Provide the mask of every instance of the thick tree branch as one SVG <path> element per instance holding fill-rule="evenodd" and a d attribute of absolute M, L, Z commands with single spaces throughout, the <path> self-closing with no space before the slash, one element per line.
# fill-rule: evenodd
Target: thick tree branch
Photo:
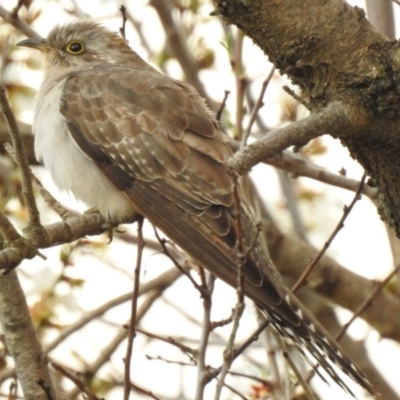
<path fill-rule="evenodd" d="M 323 256 L 318 267 L 309 278 L 307 287 L 333 302 L 351 311 L 355 312 L 375 288 L 376 282 L 365 278 L 348 270 L 327 256 Z M 311 259 L 317 254 L 318 250 L 305 242 L 293 236 L 284 236 L 271 222 L 266 222 L 264 226 L 271 257 L 282 275 L 296 281 Z M 361 317 L 377 330 L 382 337 L 393 339 L 400 343 L 400 325 L 393 323 L 393 316 L 400 315 L 400 300 L 384 289 L 374 299 L 373 304 L 364 311 Z"/>
<path fill-rule="evenodd" d="M 23 246 L 7 248 L 0 252 L 0 271 L 7 271 L 17 266 L 24 258 L 32 258 L 36 253 L 32 255 L 32 246 L 38 248 L 47 248 L 64 243 L 68 243 L 88 235 L 96 235 L 108 230 L 108 226 L 105 226 L 104 220 L 99 213 L 89 213 L 79 216 L 73 217 L 65 221 L 49 225 L 44 227 L 47 236 L 29 237 L 30 241 L 30 246 Z"/>
<path fill-rule="evenodd" d="M 361 9 L 351 6 L 344 1 L 326 0 L 254 0 L 250 1 L 234 0 L 228 2 L 221 0 L 213 0 L 216 7 L 215 14 L 221 14 L 226 22 L 235 24 L 259 45 L 282 74 L 287 74 L 292 81 L 300 87 L 311 111 L 316 112 L 338 102 L 342 105 L 348 121 L 346 129 L 331 130 L 329 125 L 320 127 L 323 131 L 341 139 L 350 151 L 352 156 L 360 162 L 379 190 L 380 214 L 400 235 L 400 186 L 397 181 L 400 171 L 400 89 L 400 45 L 395 41 L 390 41 L 370 25 Z M 251 166 L 251 162 L 238 169 L 242 172 Z M 269 153 L 258 149 L 258 154 L 264 157 Z M 287 140 L 286 148 L 292 140 Z"/>
<path fill-rule="evenodd" d="M 339 174 L 330 172 L 306 159 L 304 156 L 286 150 L 263 161 L 263 163 L 279 168 L 290 173 L 293 178 L 303 176 L 331 185 L 352 191 L 356 191 L 359 185 L 359 181 L 347 177 Z M 34 139 L 32 134 L 30 125 L 18 122 L 19 128 L 28 160 L 31 165 L 38 165 L 34 155 L 33 144 Z M 9 133 L 3 128 L 1 116 L 0 114 L 0 154 L 5 143 L 9 142 Z M 364 185 L 362 193 L 374 200 L 377 196 L 377 189 Z M 237 151 L 240 147 L 240 143 L 230 138 L 229 143 L 233 150 Z"/>
<path fill-rule="evenodd" d="M 292 78 L 302 89 L 311 109 L 314 113 L 304 120 L 270 134 L 266 139 L 244 150 L 231 160 L 233 168 L 242 173 L 267 157 L 274 156 L 290 145 L 301 146 L 311 138 L 327 133 L 340 138 L 374 178 L 381 192 L 382 213 L 400 233 L 400 196 L 397 187 L 400 168 L 398 158 L 400 146 L 398 138 L 399 130 L 399 110 L 396 78 L 397 51 L 396 44 L 387 41 L 370 29 L 361 12 L 337 1 L 297 0 L 233 0 L 229 2 L 215 0 L 219 12 L 229 20 L 234 21 L 260 44 L 278 67 Z M 309 285 L 339 303 L 354 304 L 356 308 L 369 293 L 373 282 L 360 280 L 354 276 L 343 277 L 343 270 L 331 270 L 323 259 L 319 273 L 312 276 Z M 277 263 L 283 268 L 300 264 L 299 259 L 308 262 L 309 255 L 315 255 L 315 250 L 308 248 L 300 241 L 279 237 L 271 251 L 278 251 Z M 368 317 L 372 320 L 381 317 L 377 329 L 385 336 L 399 339 L 399 333 L 393 330 L 393 315 L 399 315 L 398 300 L 384 292 L 374 303 L 375 312 Z M 47 247 L 63 241 L 71 241 L 90 230 L 86 224 L 78 236 L 71 223 L 76 220 L 72 218 L 65 223 L 58 223 L 53 237 L 51 227 L 45 227 L 50 237 L 45 241 L 32 237 L 33 243 L 39 247 Z M 0 262 L 9 263 L 12 254 L 11 267 L 21 261 L 28 253 L 7 254 L 8 249 L 1 253 Z M 101 219 L 95 219 L 92 231 L 99 233 L 103 227 Z M 350 292 L 344 294 L 344 288 Z M 285 243 L 291 246 L 282 247 Z M 76 217 L 84 219 L 88 216 Z"/>
<path fill-rule="evenodd" d="M 306 159 L 304 156 L 287 151 L 283 151 L 282 153 L 265 161 L 266 164 L 271 165 L 286 171 L 294 178 L 302 176 L 306 177 L 334 186 L 355 192 L 356 192 L 360 184 L 359 180 L 352 179 L 340 174 L 330 172 Z M 367 184 L 363 186 L 361 193 L 373 200 L 377 198 L 377 188 L 372 188 Z"/>
<path fill-rule="evenodd" d="M 312 139 L 328 132 L 338 134 L 346 129 L 349 123 L 346 110 L 340 103 L 335 103 L 318 113 L 312 114 L 304 119 L 292 124 L 270 132 L 262 139 L 245 147 L 237 152 L 228 162 L 229 166 L 236 172 L 241 175 L 257 164 L 265 160 L 278 154 L 283 150 L 291 146 L 300 147 L 306 144 Z"/>
<path fill-rule="evenodd" d="M 46 358 L 43 353 L 32 322 L 26 300 L 15 271 L 11 271 L 8 275 L 0 277 L 0 320 L 3 332 L 6 340 L 7 346 L 14 360 L 17 373 L 20 382 L 24 393 L 24 398 L 28 400 L 56 400 L 55 394 L 48 370 Z M 51 397 L 48 396 L 49 392 Z"/>

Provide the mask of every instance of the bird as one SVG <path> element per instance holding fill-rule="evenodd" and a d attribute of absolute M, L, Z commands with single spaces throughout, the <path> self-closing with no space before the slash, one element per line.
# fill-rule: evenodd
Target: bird
<path fill-rule="evenodd" d="M 45 55 L 44 77 L 37 97 L 32 128 L 34 136 L 34 149 L 37 158 L 49 172 L 55 184 L 59 189 L 70 193 L 89 207 L 95 209 L 108 221 L 113 224 L 132 222 L 142 217 L 147 219 L 202 266 L 218 278 L 235 288 L 237 284 L 238 270 L 242 269 L 244 276 L 243 291 L 266 316 L 274 329 L 282 336 L 296 345 L 300 351 L 312 365 L 319 364 L 334 381 L 350 394 L 351 390 L 336 370 L 334 364 L 366 390 L 373 393 L 370 383 L 339 346 L 285 285 L 269 256 L 268 249 L 247 197 L 226 162 L 233 156 L 227 138 L 204 101 L 191 85 L 165 76 L 147 63 L 131 48 L 123 37 L 90 20 L 76 20 L 53 28 L 46 38 L 32 38 L 21 41 L 17 45 L 41 50 Z"/>

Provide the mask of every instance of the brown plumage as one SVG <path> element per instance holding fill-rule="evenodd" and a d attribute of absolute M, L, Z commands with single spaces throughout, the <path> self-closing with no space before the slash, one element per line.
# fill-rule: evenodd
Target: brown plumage
<path fill-rule="evenodd" d="M 265 313 L 279 333 L 310 353 L 334 381 L 350 392 L 328 360 L 332 361 L 364 388 L 371 392 L 370 385 L 314 318 L 286 288 L 271 261 L 263 238 L 259 232 L 247 200 L 239 186 L 228 172 L 226 161 L 232 153 L 216 121 L 212 118 L 203 101 L 191 86 L 164 76 L 145 63 L 120 37 L 93 23 L 85 21 L 55 28 L 45 40 L 28 39 L 19 44 L 41 49 L 47 53 L 48 63 L 37 105 L 34 125 L 36 154 L 52 174 L 56 184 L 62 189 L 70 191 L 90 207 L 97 207 L 104 217 L 116 222 L 124 222 L 140 214 L 147 218 L 203 266 L 219 278 L 235 288 L 237 280 L 237 270 L 245 253 L 245 292 Z"/>

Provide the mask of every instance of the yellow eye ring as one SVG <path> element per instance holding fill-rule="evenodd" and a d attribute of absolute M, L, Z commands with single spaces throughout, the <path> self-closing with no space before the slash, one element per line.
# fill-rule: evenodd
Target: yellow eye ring
<path fill-rule="evenodd" d="M 72 41 L 67 45 L 66 50 L 67 52 L 74 55 L 78 55 L 84 52 L 85 51 L 85 47 L 83 43 L 79 41 Z"/>

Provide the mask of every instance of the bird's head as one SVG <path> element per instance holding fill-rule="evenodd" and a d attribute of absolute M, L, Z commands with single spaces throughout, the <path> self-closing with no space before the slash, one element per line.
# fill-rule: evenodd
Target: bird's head
<path fill-rule="evenodd" d="M 70 70 L 91 68 L 99 64 L 111 64 L 122 65 L 128 62 L 131 63 L 139 58 L 130 48 L 121 36 L 108 30 L 95 22 L 87 21 L 78 21 L 55 27 L 50 32 L 46 39 L 42 38 L 32 38 L 21 41 L 16 45 L 34 48 L 43 51 L 46 55 L 48 67 L 56 67 Z"/>

